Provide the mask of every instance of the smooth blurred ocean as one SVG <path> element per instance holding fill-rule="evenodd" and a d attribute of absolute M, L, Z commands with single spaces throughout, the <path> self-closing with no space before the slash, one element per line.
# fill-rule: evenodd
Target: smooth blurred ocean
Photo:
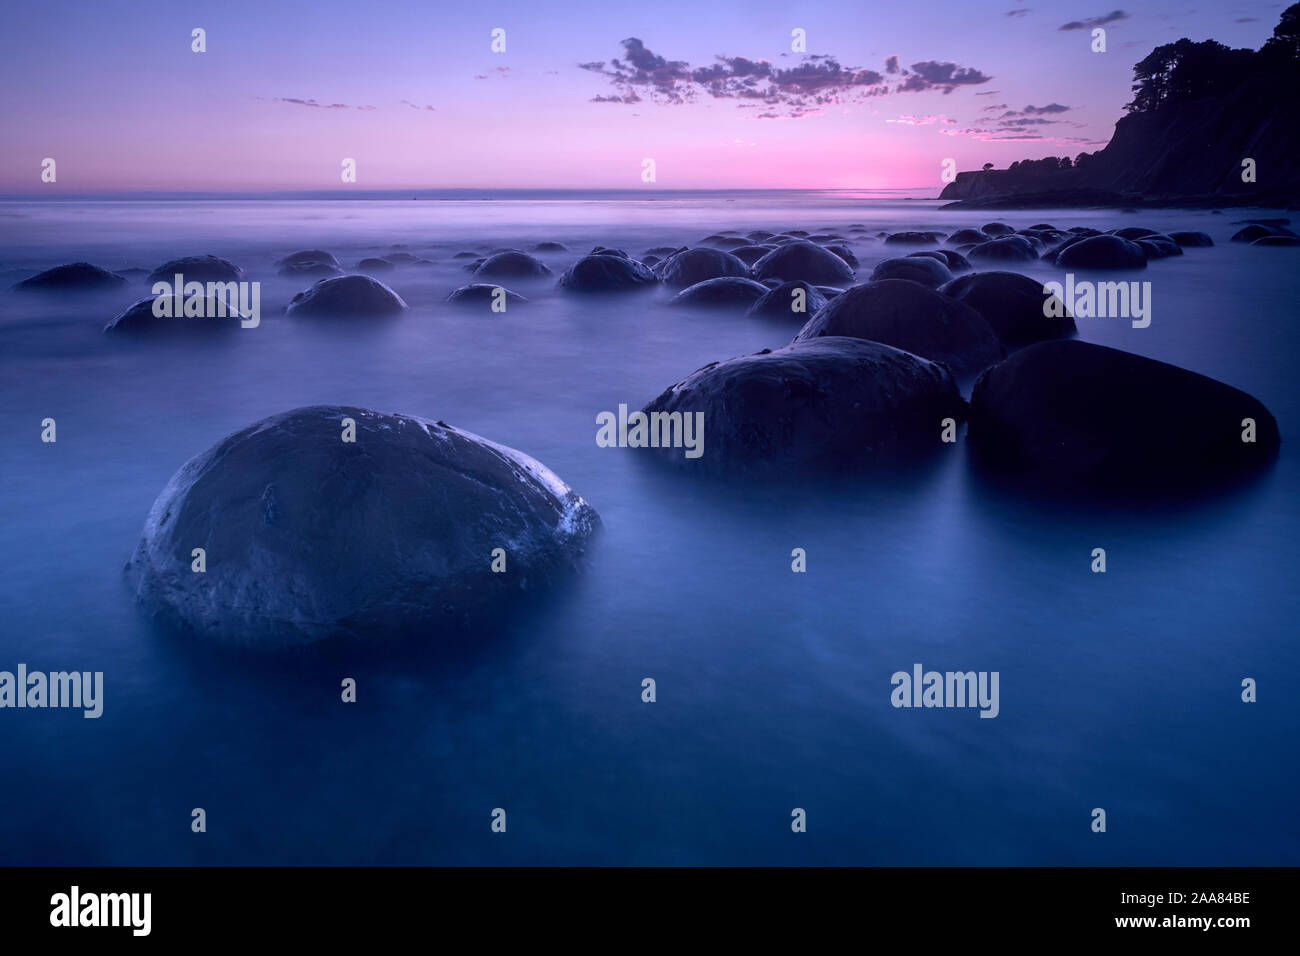
<path fill-rule="evenodd" d="M 1238 210 L 953 212 L 934 202 L 849 193 L 743 193 L 639 199 L 518 197 L 447 200 L 0 203 L 0 669 L 105 671 L 104 716 L 88 721 L 78 711 L 0 710 L 0 864 L 884 864 L 1199 865 L 1300 864 L 1296 761 L 1300 539 L 1298 250 L 1229 244 L 1235 220 L 1286 213 Z M 441 300 L 470 277 L 454 253 L 562 241 L 570 252 L 539 254 L 557 273 L 597 243 L 629 251 L 692 244 L 719 230 L 954 229 L 992 221 L 1206 230 L 1217 242 L 1128 277 L 1153 282 L 1152 326 L 1081 318 L 1079 336 L 1205 373 L 1259 397 L 1278 418 L 1284 442 L 1277 466 L 1242 490 L 1193 505 L 1132 510 L 1022 502 L 974 479 L 960 443 L 932 469 L 903 481 L 873 475 L 772 486 L 706 483 L 646 465 L 633 450 L 596 447 L 596 414 L 646 402 L 703 364 L 789 343 L 799 326 L 664 306 L 667 290 L 598 300 L 561 293 L 552 281 L 505 283 L 533 300 L 502 315 L 453 309 Z M 284 656 L 226 653 L 155 629 L 121 576 L 153 499 L 185 460 L 261 417 L 316 402 L 348 404 L 439 419 L 526 452 L 549 466 L 598 510 L 605 522 L 588 573 L 520 628 L 435 655 L 377 644 Z M 106 322 L 149 290 L 141 275 L 117 292 L 47 298 L 8 291 L 21 277 L 69 261 L 148 270 L 177 255 L 227 256 L 262 284 L 262 324 L 219 343 L 120 341 L 101 333 Z M 396 322 L 325 324 L 285 319 L 278 311 L 311 281 L 277 277 L 273 260 L 298 249 L 326 248 L 346 266 L 395 247 L 433 261 L 383 277 L 412 307 Z M 981 720 L 974 709 L 892 709 L 890 675 L 918 661 L 927 669 L 1000 671 L 1000 716 Z M 877 240 L 852 242 L 864 281 L 876 261 L 901 251 Z M 340 703 L 341 678 L 357 678 L 358 703 Z M 1090 573 L 1092 548 L 1107 549 L 1108 573 Z M 1259 702 L 1240 702 L 1242 678 L 1257 679 Z M 808 810 L 808 833 L 791 833 L 792 808 Z M 1090 832 L 1092 808 L 1107 809 L 1108 833 Z M 494 807 L 508 810 L 507 834 L 489 831 Z M 39 441 L 43 418 L 57 419 L 57 444 Z M 640 702 L 642 677 L 657 680 L 657 703 Z M 208 832 L 190 833 L 193 807 L 207 810 Z M 790 572 L 794 547 L 807 549 L 808 573 Z M 1037 263 L 1021 270 L 1047 281 L 1060 271 Z"/>

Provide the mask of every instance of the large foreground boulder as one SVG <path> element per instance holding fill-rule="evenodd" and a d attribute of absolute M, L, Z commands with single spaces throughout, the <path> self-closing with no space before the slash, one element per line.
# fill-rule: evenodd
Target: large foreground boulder
<path fill-rule="evenodd" d="M 769 289 L 748 308 L 747 315 L 786 319 L 796 319 L 802 324 L 826 304 L 828 299 L 819 289 L 801 280 L 792 280 L 775 285 Z"/>
<path fill-rule="evenodd" d="M 1075 323 L 1064 305 L 1038 281 L 1017 273 L 992 271 L 973 273 L 959 277 L 939 288 L 940 292 L 976 310 L 994 330 L 1005 349 L 1010 350 L 1038 342 L 1073 336 L 1078 332 Z"/>
<path fill-rule="evenodd" d="M 357 318 L 390 316 L 406 311 L 407 305 L 399 295 L 383 283 L 369 276 L 348 275 L 323 279 L 293 298 L 286 310 L 288 315 Z"/>
<path fill-rule="evenodd" d="M 543 588 L 574 568 L 599 520 L 593 509 L 544 466 L 524 454 L 441 423 L 349 407 L 313 406 L 272 416 L 230 436 L 182 466 L 155 501 L 129 568 L 143 603 L 166 621 L 223 642 L 273 646 L 299 645 L 335 636 L 382 638 L 411 632 L 433 642 L 506 601 Z M 504 549 L 504 573 L 492 572 L 496 548 Z M 204 549 L 205 571 L 193 571 L 196 548 Z M 347 422 L 353 423 L 355 441 L 343 441 Z"/>
<path fill-rule="evenodd" d="M 869 279 L 875 281 L 887 279 L 905 279 L 917 282 L 930 288 L 936 288 L 952 280 L 953 276 L 945 261 L 927 256 L 921 257 L 911 256 L 885 259 L 876 265 Z"/>
<path fill-rule="evenodd" d="M 829 284 L 851 282 L 855 271 L 841 258 L 823 247 L 807 241 L 797 240 L 780 246 L 757 261 L 753 267 L 754 278 L 761 279 L 776 278 L 782 280 L 802 279 L 815 284 Z"/>
<path fill-rule="evenodd" d="M 138 301 L 112 319 L 104 328 L 104 332 L 113 334 L 168 335 L 175 333 L 214 332 L 226 332 L 242 328 L 236 301 L 216 296 L 209 296 L 199 300 L 201 315 L 185 315 L 185 305 L 188 300 L 183 296 L 171 296 L 170 304 L 160 297 L 151 296 Z M 167 313 L 157 316 L 156 311 Z"/>
<path fill-rule="evenodd" d="M 982 370 L 1002 358 L 1003 350 L 996 334 L 979 312 L 961 302 L 907 279 L 887 279 L 859 285 L 834 298 L 811 318 L 796 336 L 796 342 L 827 336 L 850 336 L 880 342 L 946 365 L 957 375 L 966 375 Z"/>
<path fill-rule="evenodd" d="M 619 292 L 645 288 L 656 284 L 657 280 L 652 271 L 636 260 L 608 254 L 586 255 L 563 273 L 558 282 L 560 287 L 573 292 Z"/>
<path fill-rule="evenodd" d="M 86 262 L 78 262 L 59 266 L 46 270 L 19 282 L 12 287 L 17 291 L 89 291 L 116 288 L 126 283 L 126 279 L 119 275 Z"/>
<path fill-rule="evenodd" d="M 645 407 L 652 431 L 673 420 L 653 416 L 678 414 L 703 423 L 699 456 L 687 457 L 685 448 L 665 442 L 652 452 L 671 463 L 709 473 L 725 474 L 850 467 L 940 449 L 944 418 L 962 418 L 964 405 L 946 368 L 881 343 L 841 337 L 826 337 L 709 365 L 668 389 Z"/>
<path fill-rule="evenodd" d="M 1043 491 L 1076 488 L 1157 496 L 1175 489 L 1189 489 L 1242 475 L 1274 459 L 1281 441 L 1276 420 L 1257 399 L 1230 386 L 1185 369 L 1107 347 L 1075 340 L 1061 340 L 1028 346 L 987 371 L 976 382 L 972 395 L 969 440 L 979 462 Z"/>

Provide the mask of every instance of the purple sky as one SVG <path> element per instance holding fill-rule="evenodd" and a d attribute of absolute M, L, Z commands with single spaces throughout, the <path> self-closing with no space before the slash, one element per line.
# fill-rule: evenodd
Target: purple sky
<path fill-rule="evenodd" d="M 1154 46 L 1184 36 L 1255 48 L 1267 38 L 1285 4 L 1232 0 L 993 2 L 950 0 L 874 3 L 863 0 L 793 0 L 481 3 L 230 0 L 179 4 L 165 0 L 54 2 L 9 5 L 0 32 L 0 98 L 5 130 L 0 156 L 0 193 L 52 196 L 89 192 L 504 188 L 939 188 L 941 160 L 952 157 L 960 168 L 1097 149 L 1106 142 L 1130 95 L 1131 66 Z M 1087 24 L 1104 20 L 1108 52 L 1093 53 Z M 357 160 L 357 185 L 340 181 L 344 157 Z M 206 29 L 207 53 L 191 53 L 191 29 Z M 56 159 L 58 183 L 41 183 L 41 161 Z M 645 157 L 656 161 L 656 185 L 640 181 Z M 491 52 L 491 30 L 506 30 L 506 52 Z M 791 51 L 793 29 L 806 31 L 806 54 Z"/>

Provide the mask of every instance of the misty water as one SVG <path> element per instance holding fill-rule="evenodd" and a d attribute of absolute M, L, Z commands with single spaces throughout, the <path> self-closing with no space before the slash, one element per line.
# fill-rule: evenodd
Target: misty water
<path fill-rule="evenodd" d="M 1300 864 L 1300 829 L 1295 820 L 1298 531 L 1297 250 L 1228 243 L 1236 220 L 1272 212 L 946 211 L 936 203 L 826 193 L 639 201 L 111 202 L 0 204 L 0 601 L 0 669 L 104 671 L 104 716 L 31 708 L 0 712 L 0 862 L 64 864 L 531 864 Z M 1277 417 L 1284 441 L 1278 465 L 1241 489 L 1194 503 L 1137 508 L 1019 500 L 972 475 L 960 442 L 922 474 L 808 478 L 778 485 L 707 482 L 595 443 L 598 412 L 641 406 L 703 364 L 789 343 L 799 325 L 666 306 L 667 289 L 601 299 L 566 294 L 549 281 L 504 283 L 532 300 L 501 315 L 447 306 L 446 293 L 471 279 L 455 253 L 560 241 L 571 251 L 539 254 L 557 273 L 597 243 L 629 251 L 692 244 L 719 230 L 955 229 L 1000 219 L 1011 224 L 1205 230 L 1217 243 L 1115 278 L 1152 281 L 1152 325 L 1137 330 L 1125 319 L 1079 319 L 1080 337 L 1194 369 L 1256 395 Z M 436 418 L 525 452 L 549 466 L 597 509 L 604 522 L 586 574 L 514 627 L 448 648 L 434 630 L 423 648 L 377 641 L 287 655 L 227 651 L 156 627 L 122 577 L 153 499 L 184 461 L 263 416 L 321 402 Z M 150 290 L 141 275 L 116 292 L 50 297 L 9 292 L 15 281 L 65 261 L 148 270 L 177 255 L 227 256 L 262 284 L 262 324 L 215 341 L 141 341 L 103 335 L 104 323 Z M 273 261 L 297 249 L 326 248 L 346 266 L 397 248 L 432 260 L 383 277 L 412 307 L 396 321 L 325 323 L 283 317 L 279 310 L 311 281 L 276 276 Z M 892 708 L 890 674 L 919 662 L 927 669 L 1000 672 L 1000 711 Z M 851 242 L 864 280 L 875 262 L 900 252 L 875 240 Z M 358 703 L 340 702 L 341 678 L 357 679 Z M 1241 703 L 1242 678 L 1258 680 L 1259 703 Z M 1107 549 L 1108 573 L 1090 573 L 1092 548 Z M 1090 832 L 1092 808 L 1107 809 L 1108 833 Z M 790 832 L 794 807 L 808 810 L 808 833 Z M 808 573 L 791 573 L 793 548 L 807 549 Z M 207 833 L 190 832 L 192 808 L 207 810 Z M 1062 271 L 1036 263 L 1020 270 L 1047 281 Z M 490 832 L 495 807 L 507 809 L 507 834 Z M 657 680 L 657 703 L 641 702 L 642 678 Z M 57 443 L 40 442 L 44 418 L 57 420 Z"/>

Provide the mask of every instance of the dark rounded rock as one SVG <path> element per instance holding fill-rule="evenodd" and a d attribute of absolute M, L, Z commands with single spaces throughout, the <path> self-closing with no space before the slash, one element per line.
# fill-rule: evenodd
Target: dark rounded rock
<path fill-rule="evenodd" d="M 752 241 L 757 242 L 763 242 L 773 237 L 773 233 L 763 230 L 755 230 L 746 234 L 746 237 Z"/>
<path fill-rule="evenodd" d="M 684 246 L 680 247 L 657 246 L 648 250 L 646 254 L 656 256 L 661 259 L 669 257 L 679 252 L 686 251 L 689 247 Z"/>
<path fill-rule="evenodd" d="M 383 258 L 371 257 L 360 260 L 357 265 L 357 271 L 367 274 L 382 274 L 394 271 L 396 267 L 393 262 Z"/>
<path fill-rule="evenodd" d="M 1021 274 L 998 271 L 972 273 L 959 277 L 940 288 L 940 292 L 974 309 L 987 321 L 1006 350 L 1015 349 L 1037 342 L 1072 336 L 1077 333 L 1076 325 L 1062 302 L 1039 282 Z M 1046 315 L 1047 311 L 1060 312 L 1059 317 Z"/>
<path fill-rule="evenodd" d="M 610 292 L 627 291 L 653 286 L 657 281 L 656 276 L 645 266 L 636 260 L 610 255 L 590 255 L 582 258 L 563 273 L 558 283 L 565 290 L 577 292 Z"/>
<path fill-rule="evenodd" d="M 859 265 L 859 260 L 848 246 L 840 243 L 828 243 L 823 246 L 845 261 L 852 269 L 856 270 Z"/>
<path fill-rule="evenodd" d="M 388 263 L 406 265 L 423 263 L 428 261 L 409 253 L 401 252 L 387 254 L 384 258 Z"/>
<path fill-rule="evenodd" d="M 946 238 L 946 243 L 953 246 L 979 244 L 987 241 L 988 235 L 979 230 L 971 228 L 964 228 L 956 231 Z"/>
<path fill-rule="evenodd" d="M 1272 235 L 1258 238 L 1251 243 L 1252 246 L 1282 246 L 1289 247 L 1300 246 L 1300 237 L 1287 235 Z"/>
<path fill-rule="evenodd" d="M 361 318 L 396 315 L 406 310 L 407 306 L 403 299 L 385 284 L 369 276 L 357 275 L 347 275 L 323 279 L 293 298 L 286 310 L 288 315 L 307 316 L 355 317 Z"/>
<path fill-rule="evenodd" d="M 304 250 L 292 254 L 280 260 L 277 264 L 279 273 L 286 276 L 337 276 L 343 274 L 340 265 L 333 255 L 322 250 Z"/>
<path fill-rule="evenodd" d="M 333 637 L 391 638 L 411 633 L 433 640 L 486 617 L 501 603 L 544 588 L 575 570 L 600 520 L 591 507 L 541 464 L 522 453 L 438 422 L 344 406 L 314 406 L 272 416 L 228 437 L 182 466 L 155 501 L 129 568 L 142 602 L 167 621 L 219 642 L 271 647 L 302 645 Z M 507 551 L 507 573 L 492 573 L 492 551 L 499 547 Z M 192 548 L 206 551 L 206 572 L 191 573 Z M 354 422 L 355 441 L 343 442 L 344 418 Z"/>
<path fill-rule="evenodd" d="M 941 366 L 883 344 L 853 338 L 825 337 L 705 366 L 649 403 L 644 412 L 703 416 L 705 439 L 699 457 L 686 458 L 682 448 L 662 448 L 651 451 L 674 465 L 714 474 L 799 472 L 814 469 L 840 469 L 893 460 L 896 456 L 939 450 L 943 418 L 962 418 L 964 405 L 949 372 Z"/>
<path fill-rule="evenodd" d="M 568 251 L 568 247 L 563 243 L 552 241 L 543 241 L 534 245 L 532 252 L 563 252 Z"/>
<path fill-rule="evenodd" d="M 1039 256 L 1035 248 L 1024 236 L 1008 235 L 979 244 L 971 248 L 967 254 L 971 263 L 1023 263 L 1035 261 Z"/>
<path fill-rule="evenodd" d="M 752 268 L 756 278 L 778 278 L 784 280 L 800 279 L 817 284 L 852 281 L 854 270 L 840 257 L 818 245 L 804 241 L 796 241 L 781 246 L 759 259 Z"/>
<path fill-rule="evenodd" d="M 756 244 L 737 249 L 731 253 L 747 265 L 751 266 L 765 255 L 776 247 L 765 244 Z"/>
<path fill-rule="evenodd" d="M 1109 233 L 1131 241 L 1158 234 L 1156 230 L 1151 229 L 1144 227 L 1131 226 L 1113 230 Z"/>
<path fill-rule="evenodd" d="M 915 282 L 902 279 L 886 279 L 855 286 L 832 300 L 812 317 L 795 338 L 796 342 L 827 336 L 848 336 L 880 342 L 946 365 L 958 376 L 982 370 L 1002 357 L 1003 351 L 997 335 L 981 315 L 971 307 Z"/>
<path fill-rule="evenodd" d="M 551 270 L 541 261 L 526 253 L 515 251 L 499 252 L 489 257 L 475 268 L 474 273 L 475 277 L 492 278 L 540 278 L 552 275 Z"/>
<path fill-rule="evenodd" d="M 1047 223 L 1038 223 L 1027 227 L 1029 230 L 1042 231 L 1050 230 L 1051 231 L 1056 231 L 1056 227 L 1054 225 Z"/>
<path fill-rule="evenodd" d="M 909 253 L 908 257 L 928 257 L 937 258 L 945 264 L 953 274 L 970 270 L 972 266 L 966 257 L 956 250 L 950 249 L 938 249 Z"/>
<path fill-rule="evenodd" d="M 790 236 L 802 239 L 806 239 L 810 235 L 807 231 L 799 230 L 787 230 L 786 234 Z"/>
<path fill-rule="evenodd" d="M 1156 234 L 1136 240 L 1137 244 L 1141 247 L 1149 260 L 1183 255 L 1182 249 L 1171 237 Z"/>
<path fill-rule="evenodd" d="M 170 315 L 155 315 L 155 302 L 164 297 L 149 296 L 136 302 L 114 318 L 104 327 L 104 332 L 118 334 L 145 334 L 152 335 L 180 333 L 233 331 L 241 328 L 237 305 L 230 300 L 210 295 L 202 300 L 203 316 L 188 316 L 184 314 L 185 297 L 170 296 Z"/>
<path fill-rule="evenodd" d="M 185 282 L 193 281 L 202 282 L 228 282 L 241 280 L 244 274 L 242 269 L 229 260 L 212 255 L 184 257 L 168 261 L 151 272 L 148 277 L 149 282 L 167 281 L 172 283 L 177 274 L 182 275 Z"/>
<path fill-rule="evenodd" d="M 1182 368 L 1110 348 L 1071 339 L 1030 345 L 989 370 L 974 384 L 969 441 L 978 461 L 1049 491 L 1081 488 L 1163 496 L 1172 489 L 1197 487 L 1240 475 L 1274 459 L 1281 440 L 1275 419 L 1257 399 L 1225 384 Z M 1255 442 L 1243 442 L 1244 419 L 1255 421 Z"/>
<path fill-rule="evenodd" d="M 996 222 L 990 222 L 981 227 L 981 231 L 986 235 L 995 237 L 1008 236 L 1015 233 L 1015 229 L 1006 223 Z"/>
<path fill-rule="evenodd" d="M 730 236 L 722 236 L 712 241 L 702 243 L 718 249 L 730 251 L 752 245 L 750 240 L 738 237 Z"/>
<path fill-rule="evenodd" d="M 657 270 L 661 282 L 673 288 L 684 288 L 709 279 L 725 277 L 750 277 L 750 268 L 746 263 L 730 253 L 706 247 L 696 247 L 676 254 L 664 261 Z"/>
<path fill-rule="evenodd" d="M 591 251 L 588 255 L 606 255 L 629 259 L 631 258 L 625 250 L 613 248 L 609 248 L 597 245 Z"/>
<path fill-rule="evenodd" d="M 902 257 L 886 259 L 877 264 L 870 276 L 871 282 L 887 279 L 904 279 L 914 281 L 931 288 L 937 288 L 947 282 L 951 281 L 953 277 L 945 262 L 932 257 Z"/>
<path fill-rule="evenodd" d="M 802 280 L 788 280 L 767 289 L 762 296 L 753 303 L 746 314 L 750 316 L 759 316 L 797 320 L 802 324 L 827 303 L 828 299 L 819 289 Z M 796 295 L 796 290 L 802 290 L 802 296 Z"/>
<path fill-rule="evenodd" d="M 1248 224 L 1241 229 L 1232 236 L 1230 241 L 1239 242 L 1252 243 L 1258 239 L 1276 234 L 1273 228 L 1260 224 Z"/>
<path fill-rule="evenodd" d="M 19 282 L 12 287 L 15 291 L 88 291 L 115 288 L 125 284 L 127 280 L 121 276 L 109 271 L 85 262 L 79 262 L 59 266 L 46 270 Z"/>
<path fill-rule="evenodd" d="M 1180 247 L 1213 247 L 1214 243 L 1212 238 L 1204 232 L 1192 231 L 1182 231 L 1169 234 Z"/>
<path fill-rule="evenodd" d="M 481 261 L 482 257 L 473 252 L 465 251 L 461 251 L 453 255 L 452 258 L 458 260 L 472 259 L 474 260 Z"/>
<path fill-rule="evenodd" d="M 706 280 L 696 283 L 677 293 L 670 301 L 669 305 L 714 306 L 720 307 L 733 306 L 750 306 L 769 291 L 767 287 L 751 279 L 734 276 L 726 276 Z"/>
<path fill-rule="evenodd" d="M 929 232 L 907 231 L 890 234 L 884 238 L 884 243 L 888 245 L 935 245 L 938 241 L 934 235 Z"/>
<path fill-rule="evenodd" d="M 500 288 L 504 294 L 504 301 L 509 304 L 524 303 L 528 301 L 526 297 L 504 288 L 490 283 L 473 283 L 454 289 L 446 298 L 447 302 L 459 305 L 489 307 L 497 301 L 496 289 Z"/>
<path fill-rule="evenodd" d="M 1064 268 L 1099 269 L 1146 269 L 1147 260 L 1143 249 L 1135 243 L 1115 235 L 1100 235 L 1085 238 L 1067 246 L 1059 252 L 1055 260 L 1056 266 Z"/>

